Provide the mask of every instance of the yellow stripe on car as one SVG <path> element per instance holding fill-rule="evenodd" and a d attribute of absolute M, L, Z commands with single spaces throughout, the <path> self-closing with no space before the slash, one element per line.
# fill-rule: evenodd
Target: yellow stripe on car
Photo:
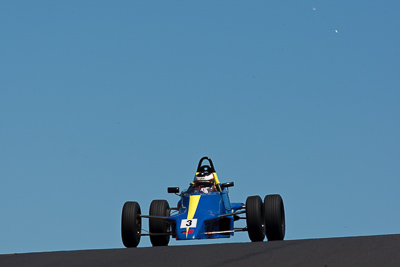
<path fill-rule="evenodd" d="M 197 208 L 201 195 L 191 195 L 189 201 L 189 205 L 188 214 L 187 218 L 188 220 L 193 219 L 194 216 L 197 209 Z M 186 230 L 186 237 L 187 239 L 189 228 L 190 227 L 187 227 Z"/>

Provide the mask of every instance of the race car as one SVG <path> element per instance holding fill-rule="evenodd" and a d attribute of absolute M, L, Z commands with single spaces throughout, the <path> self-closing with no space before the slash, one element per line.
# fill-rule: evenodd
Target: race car
<path fill-rule="evenodd" d="M 177 240 L 228 238 L 239 232 L 247 231 L 251 242 L 263 241 L 266 235 L 268 241 L 283 240 L 285 233 L 285 217 L 283 200 L 279 194 L 266 195 L 263 202 L 260 196 L 248 196 L 245 203 L 231 203 L 228 194 L 228 188 L 234 186 L 233 182 L 220 183 L 212 161 L 209 157 L 203 157 L 199 161 L 195 177 L 189 188 L 180 193 L 179 187 L 168 187 L 168 193 L 174 193 L 180 197 L 176 207 L 171 208 L 166 200 L 153 200 L 150 206 L 149 215 L 142 215 L 139 203 L 127 201 L 123 206 L 121 224 L 122 241 L 125 247 L 137 247 L 142 236 L 150 236 L 150 240 L 153 246 L 167 246 L 171 236 Z M 142 233 L 142 218 L 149 218 L 149 229 L 147 233 Z M 234 221 L 246 219 L 246 227 L 234 228 Z M 245 213 L 245 217 L 238 216 Z M 209 164 L 203 164 L 206 160 Z"/>

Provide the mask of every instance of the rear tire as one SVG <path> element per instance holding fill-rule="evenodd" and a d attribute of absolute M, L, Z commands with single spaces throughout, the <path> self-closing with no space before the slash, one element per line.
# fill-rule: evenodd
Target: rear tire
<path fill-rule="evenodd" d="M 150 206 L 149 215 L 152 216 L 161 216 L 170 217 L 170 208 L 168 202 L 165 200 L 153 200 Z M 168 233 L 170 229 L 170 225 L 169 222 L 163 219 L 153 219 L 149 218 L 149 228 L 150 234 L 158 233 L 164 234 Z M 167 246 L 170 239 L 170 235 L 153 235 L 155 236 L 150 235 L 150 240 L 153 246 Z"/>
<path fill-rule="evenodd" d="M 121 226 L 121 231 L 122 239 L 124 246 L 128 248 L 131 247 L 137 247 L 140 241 L 141 233 L 141 212 L 139 204 L 136 202 L 126 202 L 123 207 L 122 213 Z"/>
<path fill-rule="evenodd" d="M 252 242 L 263 241 L 265 237 L 264 215 L 264 211 L 261 196 L 249 196 L 246 201 L 246 217 L 248 233 L 249 237 Z"/>
<path fill-rule="evenodd" d="M 276 194 L 277 195 L 267 195 L 264 200 L 265 216 L 265 225 L 266 233 L 268 241 L 283 240 L 285 235 L 285 217 L 283 201 L 280 195 Z"/>

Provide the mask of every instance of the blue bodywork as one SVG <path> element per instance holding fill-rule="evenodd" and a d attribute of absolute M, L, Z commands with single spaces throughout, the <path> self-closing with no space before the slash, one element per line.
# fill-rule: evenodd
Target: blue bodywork
<path fill-rule="evenodd" d="M 195 188 L 189 188 L 188 190 L 184 191 L 180 194 L 181 198 L 178 204 L 178 213 L 170 216 L 165 219 L 170 223 L 171 227 L 172 236 L 178 240 L 197 239 L 226 238 L 234 235 L 234 215 L 229 215 L 221 216 L 219 215 L 229 214 L 243 208 L 245 204 L 239 203 L 231 203 L 229 199 L 227 188 L 223 188 L 221 192 L 217 191 L 208 193 L 204 193 Z"/>

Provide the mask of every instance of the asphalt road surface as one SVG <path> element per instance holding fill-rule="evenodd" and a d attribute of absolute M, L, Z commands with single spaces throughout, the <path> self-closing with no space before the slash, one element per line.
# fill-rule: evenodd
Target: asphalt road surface
<path fill-rule="evenodd" d="M 400 266 L 400 234 L 392 235 L 357 237 L 281 241 L 248 243 L 235 243 L 208 245 L 197 245 L 119 249 L 71 251 L 0 255 L 0 267 L 36 266 L 45 267 L 62 267 L 66 266 L 83 267 L 94 266 L 98 267 L 141 266 L 185 266 L 189 267 L 204 266 L 295 266 L 390 266 Z M 192 243 L 196 241 L 187 241 Z"/>

